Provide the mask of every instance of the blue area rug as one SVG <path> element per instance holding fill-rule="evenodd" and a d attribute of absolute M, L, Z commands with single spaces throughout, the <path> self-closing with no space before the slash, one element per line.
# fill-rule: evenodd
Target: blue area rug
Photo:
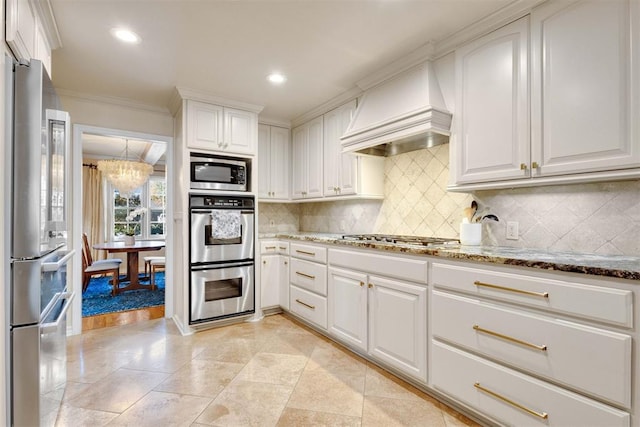
<path fill-rule="evenodd" d="M 115 296 L 111 296 L 111 286 L 109 283 L 110 277 L 102 277 L 92 278 L 87 289 L 82 296 L 82 316 L 85 317 L 149 307 L 164 305 L 165 289 L 165 272 L 158 272 L 155 279 L 156 289 L 152 290 L 142 289 L 123 292 Z M 148 284 L 148 280 L 142 282 Z"/>

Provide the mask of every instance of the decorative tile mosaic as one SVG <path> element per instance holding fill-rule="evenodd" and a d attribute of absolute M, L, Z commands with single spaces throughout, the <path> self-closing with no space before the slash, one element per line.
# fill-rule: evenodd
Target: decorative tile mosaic
<path fill-rule="evenodd" d="M 459 238 L 459 225 L 463 216 L 463 209 L 476 199 L 481 207 L 500 217 L 500 222 L 486 221 L 483 225 L 483 245 L 490 245 L 612 255 L 640 256 L 640 180 L 603 183 L 537 187 L 476 192 L 472 194 L 451 193 L 446 190 L 449 178 L 449 144 L 385 158 L 385 200 L 359 200 L 298 204 L 300 205 L 261 204 L 261 233 L 299 231 L 334 233 L 377 233 L 448 237 Z M 517 221 L 519 225 L 519 240 L 506 240 L 506 221 Z M 272 218 L 275 225 L 269 225 Z"/>
<path fill-rule="evenodd" d="M 266 203 L 258 203 L 259 212 L 258 219 L 258 227 L 259 233 L 264 234 L 283 232 L 294 232 L 300 229 L 299 223 L 300 219 L 300 209 L 298 204 Z"/>

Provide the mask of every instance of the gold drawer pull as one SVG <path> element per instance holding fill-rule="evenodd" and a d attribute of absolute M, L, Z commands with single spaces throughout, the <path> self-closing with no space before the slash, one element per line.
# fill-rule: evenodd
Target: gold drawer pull
<path fill-rule="evenodd" d="M 280 246 L 279 249 L 281 250 L 285 250 L 288 248 L 284 246 Z"/>
<path fill-rule="evenodd" d="M 545 412 L 538 412 L 528 408 L 522 405 L 496 393 L 482 386 L 478 382 L 474 383 L 474 387 L 485 393 L 490 395 L 527 413 L 542 419 L 547 419 L 549 415 Z"/>
<path fill-rule="evenodd" d="M 542 293 L 506 287 L 486 283 L 478 281 L 474 281 L 474 285 L 481 287 L 485 287 L 502 290 L 517 293 L 534 296 L 545 298 L 549 298 L 549 292 L 542 292 Z"/>
<path fill-rule="evenodd" d="M 266 246 L 265 249 L 268 250 L 272 250 L 276 249 L 276 246 Z"/>
<path fill-rule="evenodd" d="M 295 301 L 300 304 L 309 308 L 313 310 L 315 310 L 315 306 L 308 304 L 303 302 L 298 299 L 295 300 Z"/>
<path fill-rule="evenodd" d="M 487 334 L 493 336 L 515 343 L 528 347 L 542 351 L 547 351 L 547 345 L 538 345 L 534 344 L 524 341 L 505 335 L 489 330 L 483 328 L 478 325 L 473 325 L 473 329 L 479 332 Z"/>
<path fill-rule="evenodd" d="M 315 276 L 306 274 L 301 272 L 296 271 L 296 274 L 313 280 L 315 279 Z"/>
<path fill-rule="evenodd" d="M 301 250 L 296 250 L 296 252 L 302 254 L 311 256 L 315 256 L 316 254 L 314 252 L 310 252 Z"/>

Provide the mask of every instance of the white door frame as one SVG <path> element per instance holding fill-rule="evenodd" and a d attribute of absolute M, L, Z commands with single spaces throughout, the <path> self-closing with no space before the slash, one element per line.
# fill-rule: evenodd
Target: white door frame
<path fill-rule="evenodd" d="M 82 137 L 84 133 L 88 133 L 134 139 L 141 139 L 162 142 L 167 144 L 166 157 L 167 202 L 166 213 L 166 239 L 165 254 L 166 258 L 165 295 L 165 318 L 173 317 L 174 305 L 173 293 L 174 281 L 173 250 L 174 239 L 173 222 L 173 185 L 169 185 L 174 181 L 173 152 L 173 138 L 166 136 L 86 125 L 73 124 L 72 152 L 73 173 L 72 190 L 72 221 L 71 234 L 68 240 L 69 244 L 76 252 L 73 260 L 71 290 L 77 293 L 73 302 L 70 318 L 70 335 L 76 335 L 82 333 L 82 259 L 82 202 Z"/>

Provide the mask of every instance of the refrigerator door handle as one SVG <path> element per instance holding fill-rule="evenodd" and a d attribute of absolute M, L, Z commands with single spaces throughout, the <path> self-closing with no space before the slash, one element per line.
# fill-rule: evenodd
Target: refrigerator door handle
<path fill-rule="evenodd" d="M 52 271 L 56 271 L 65 265 L 72 258 L 75 253 L 75 249 L 69 251 L 61 258 L 55 262 L 42 262 L 42 271 L 48 272 Z"/>
<path fill-rule="evenodd" d="M 45 323 L 41 324 L 40 329 L 40 333 L 43 334 L 51 332 L 57 330 L 61 322 L 65 318 L 66 314 L 70 307 L 75 294 L 74 292 L 66 292 L 61 294 L 61 299 L 66 299 L 66 302 L 61 311 L 57 319 L 53 322 Z"/>

